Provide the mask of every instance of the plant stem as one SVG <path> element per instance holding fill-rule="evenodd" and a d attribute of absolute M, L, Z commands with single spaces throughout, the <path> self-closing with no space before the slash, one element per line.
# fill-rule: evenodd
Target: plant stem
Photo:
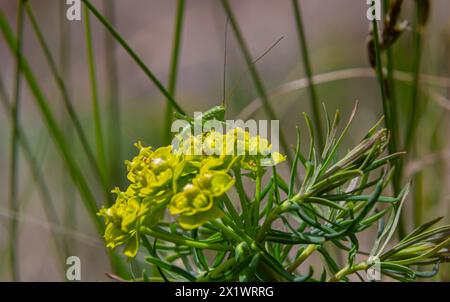
<path fill-rule="evenodd" d="M 375 55 L 376 63 L 376 71 L 379 83 L 382 102 L 383 110 L 385 117 L 385 126 L 390 133 L 392 130 L 392 122 L 391 113 L 389 107 L 389 102 L 387 96 L 385 83 L 381 59 L 381 49 L 379 39 L 379 35 L 377 21 L 375 18 L 372 22 L 372 26 L 374 46 Z M 393 151 L 395 154 L 395 150 L 390 150 L 391 155 Z M 389 146 L 392 148 L 392 145 Z"/>
<path fill-rule="evenodd" d="M 225 261 L 208 273 L 209 274 L 204 277 L 200 278 L 197 280 L 203 282 L 214 281 L 214 279 L 219 277 L 220 273 L 228 269 L 236 264 L 236 259 L 235 257 L 231 257 L 231 258 Z"/>
<path fill-rule="evenodd" d="M 422 53 L 422 36 L 424 29 L 419 23 L 420 10 L 420 6 L 416 0 L 415 11 L 415 27 L 413 33 L 414 33 L 412 66 L 413 78 L 411 97 L 411 104 L 408 123 L 407 132 L 405 143 L 405 147 L 407 151 L 410 151 L 413 144 L 416 132 L 418 122 L 419 118 L 420 108 L 419 99 L 420 77 L 420 69 Z"/>
<path fill-rule="evenodd" d="M 92 42 L 92 34 L 90 22 L 90 17 L 88 8 L 84 5 L 83 12 L 84 10 L 85 26 L 85 35 L 87 55 L 89 70 L 89 76 L 91 88 L 91 93 L 93 113 L 95 128 L 95 133 L 97 153 L 98 160 L 100 163 L 101 171 L 106 179 L 107 174 L 106 167 L 105 151 L 103 139 L 103 134 L 101 121 L 100 108 L 98 97 L 96 71 L 94 59 L 94 52 Z"/>
<path fill-rule="evenodd" d="M 413 75 L 410 110 L 408 117 L 405 142 L 405 151 L 409 153 L 409 158 L 415 157 L 415 139 L 417 127 L 420 119 L 420 110 L 422 107 L 419 101 L 420 77 L 420 71 L 422 52 L 422 37 L 424 29 L 424 25 L 420 24 L 420 4 L 415 0 L 415 15 L 413 43 L 412 71 Z M 420 177 L 416 185 L 419 190 L 415 190 L 413 201 L 414 204 L 413 209 L 414 223 L 417 223 L 422 215 L 422 199 L 420 196 L 420 186 L 422 185 Z M 399 235 L 401 236 L 405 234 L 404 219 L 404 215 L 401 213 L 399 224 Z"/>
<path fill-rule="evenodd" d="M 348 275 L 355 273 L 355 272 L 368 269 L 369 265 L 365 262 L 362 262 L 358 264 L 350 267 L 348 266 L 345 267 L 328 280 L 328 282 L 338 282 L 343 278 Z"/>
<path fill-rule="evenodd" d="M 243 228 L 244 228 L 244 226 L 238 213 L 233 204 L 233 203 L 228 196 L 228 195 L 225 194 L 223 198 L 224 203 L 226 208 L 229 212 L 232 218 L 238 227 Z"/>
<path fill-rule="evenodd" d="M 309 244 L 306 248 L 299 256 L 287 269 L 288 272 L 292 273 L 309 257 L 319 246 L 320 245 L 313 244 Z"/>
<path fill-rule="evenodd" d="M 300 7 L 298 0 L 292 0 L 295 18 L 298 37 L 302 54 L 303 63 L 308 82 L 308 85 L 310 97 L 310 103 L 313 113 L 313 119 L 317 134 L 317 139 L 319 150 L 322 151 L 324 146 L 324 140 L 322 128 L 322 124 L 321 117 L 317 95 L 315 86 L 312 79 L 313 78 L 313 74 L 309 56 L 309 53 L 306 40 Z"/>
<path fill-rule="evenodd" d="M 241 241 L 245 241 L 250 244 L 254 241 L 249 235 L 247 235 L 245 228 L 242 228 L 237 225 L 234 221 L 231 221 L 229 217 L 225 215 L 221 219 L 224 223 L 224 224 L 228 226 L 239 236 L 239 240 Z"/>
<path fill-rule="evenodd" d="M 279 120 L 273 109 L 264 86 L 253 62 L 250 52 L 242 35 L 233 12 L 227 0 L 221 0 L 222 5 L 228 17 L 230 24 L 245 60 L 256 89 L 261 99 L 264 108 L 266 113 L 271 120 Z M 286 153 L 288 162 L 292 166 L 293 159 L 289 145 L 284 134 L 281 130 L 279 134 L 280 144 Z"/>
<path fill-rule="evenodd" d="M 18 1 L 17 22 L 17 49 L 15 55 L 16 61 L 14 91 L 14 97 L 11 110 L 12 116 L 11 152 L 10 171 L 9 207 L 13 216 L 10 222 L 9 237 L 9 262 L 11 273 L 12 281 L 19 281 L 20 277 L 19 263 L 15 257 L 19 250 L 18 245 L 18 217 L 19 213 L 18 192 L 18 175 L 19 171 L 18 164 L 19 155 L 18 152 L 19 130 L 20 101 L 21 81 L 21 69 L 22 61 L 20 55 L 22 48 L 23 40 L 24 18 L 24 0 Z"/>
<path fill-rule="evenodd" d="M 270 228 L 272 223 L 276 220 L 283 211 L 282 208 L 286 206 L 288 203 L 288 201 L 286 201 L 281 204 L 276 206 L 267 216 L 256 237 L 256 242 L 261 242 L 264 238 L 265 234 L 269 229 Z"/>
<path fill-rule="evenodd" d="M 388 103 L 390 109 L 391 127 L 392 125 L 391 134 L 391 140 L 390 138 L 391 148 L 390 153 L 393 154 L 399 150 L 398 146 L 400 145 L 399 125 L 398 120 L 398 107 L 396 95 L 396 91 L 394 77 L 394 59 L 392 46 L 386 50 L 386 55 L 387 61 L 386 65 L 387 71 L 386 84 L 386 88 Z M 401 188 L 397 191 L 400 192 Z"/>
<path fill-rule="evenodd" d="M 224 234 L 224 235 L 237 241 L 237 242 L 241 242 L 244 240 L 231 229 L 227 228 L 229 227 L 225 225 L 217 220 L 213 220 L 212 222 L 211 220 L 211 224 L 220 229 Z"/>
<path fill-rule="evenodd" d="M 422 221 L 424 206 L 423 198 L 424 194 L 424 175 L 423 171 L 419 171 L 415 176 L 415 182 L 413 194 L 414 198 L 413 217 L 414 226 L 420 226 L 422 223 Z"/>
<path fill-rule="evenodd" d="M 386 51 L 386 59 L 387 57 L 386 66 L 387 71 L 386 80 L 386 90 L 390 113 L 392 128 L 390 133 L 389 150 L 391 154 L 399 151 L 400 139 L 399 131 L 398 114 L 398 105 L 396 95 L 396 90 L 394 76 L 394 65 L 393 44 Z M 399 158 L 395 163 L 396 170 L 395 168 L 393 179 L 393 183 L 394 195 L 398 195 L 402 189 L 401 187 L 403 168 L 402 158 Z M 385 21 L 389 10 L 389 0 L 384 0 L 385 14 Z"/>
<path fill-rule="evenodd" d="M 255 231 L 259 225 L 259 215 L 261 199 L 261 187 L 262 175 L 261 168 L 259 162 L 257 164 L 257 169 L 255 183 L 255 200 L 253 204 L 251 205 L 253 206 L 252 210 L 252 225 Z"/>
<path fill-rule="evenodd" d="M 392 154 L 399 151 L 400 139 L 398 117 L 398 106 L 396 97 L 396 93 L 394 77 L 394 58 L 392 49 L 393 45 L 391 45 L 386 51 L 386 56 L 387 60 L 386 67 L 387 71 L 386 80 L 386 97 L 388 101 L 391 127 L 390 132 L 389 149 L 389 153 Z M 403 158 L 401 157 L 392 164 L 395 168 L 392 182 L 394 194 L 396 196 L 401 192 L 402 188 L 403 166 Z M 399 237 L 402 238 L 405 234 L 405 229 L 403 221 L 400 221 L 398 230 Z M 386 19 L 390 2 L 389 0 L 384 0 L 385 16 L 385 21 Z M 375 52 L 379 49 L 375 48 Z"/>
<path fill-rule="evenodd" d="M 178 0 L 177 4 L 176 13 L 175 23 L 174 28 L 175 28 L 172 46 L 172 52 L 170 70 L 168 85 L 167 89 L 170 95 L 174 96 L 176 87 L 178 66 L 182 33 L 184 12 L 185 0 Z M 165 131 L 164 144 L 170 144 L 171 138 L 171 125 L 173 117 L 173 107 L 168 101 L 167 103 L 165 119 Z"/>
<path fill-rule="evenodd" d="M 161 83 L 149 68 L 145 64 L 122 37 L 105 17 L 93 6 L 89 0 L 82 0 L 87 7 L 106 28 L 113 36 L 116 40 L 124 49 L 142 70 L 149 79 L 153 82 L 163 95 L 164 95 L 174 108 L 177 111 L 182 114 L 185 114 L 185 112 Z"/>
<path fill-rule="evenodd" d="M 420 71 L 422 55 L 422 37 L 424 29 L 424 25 L 420 22 L 421 16 L 421 6 L 418 1 L 415 1 L 415 19 L 413 49 L 413 61 L 412 66 L 413 78 L 411 98 L 411 109 L 408 122 L 408 129 L 405 146 L 407 151 L 410 153 L 410 158 L 416 156 L 417 150 L 415 143 L 416 133 L 418 125 L 420 121 L 420 110 L 425 107 L 419 101 L 420 77 Z M 423 178 L 422 173 L 418 173 L 415 178 L 416 182 L 414 188 L 414 196 L 413 200 L 414 204 L 413 208 L 414 210 L 414 226 L 419 226 L 423 213 L 423 204 L 422 193 Z"/>
<path fill-rule="evenodd" d="M 117 48 L 111 35 L 106 30 L 104 33 L 104 47 L 105 51 L 104 55 L 105 59 L 106 78 L 108 95 L 107 95 L 109 106 L 109 144 L 108 153 L 111 154 L 109 160 L 110 174 L 110 182 L 116 184 L 120 184 L 123 182 L 122 161 L 122 126 L 120 105 L 119 98 L 119 78 L 118 65 L 116 59 L 116 52 Z M 115 1 L 103 0 L 103 6 L 105 9 L 105 16 L 109 19 L 111 24 L 115 27 L 116 21 Z"/>
<path fill-rule="evenodd" d="M 176 244 L 189 246 L 191 247 L 203 249 L 208 249 L 222 251 L 226 251 L 230 249 L 225 246 L 218 244 L 211 244 L 193 240 L 191 240 L 166 232 L 162 230 L 152 229 L 145 227 L 141 227 L 140 230 L 143 234 L 149 235 L 153 237 L 168 241 Z"/>
<path fill-rule="evenodd" d="M 67 81 L 68 90 L 70 86 L 70 60 L 72 47 L 71 46 L 72 35 L 70 22 L 67 22 L 66 14 L 67 6 L 65 2 L 60 1 L 58 8 L 59 15 L 58 22 L 58 47 L 58 65 L 63 83 Z M 62 196 L 64 203 L 62 217 L 61 221 L 62 225 L 68 229 L 77 229 L 77 215 L 75 214 L 77 209 L 77 201 L 76 190 L 73 185 L 71 177 L 66 172 L 66 168 L 64 163 L 60 163 L 60 169 L 62 192 Z M 61 127 L 69 143 L 69 148 L 73 148 L 75 139 L 70 118 L 68 120 L 65 106 L 61 106 L 59 109 Z M 29 2 L 26 2 L 26 9 L 28 17 L 43 51 L 39 27 L 31 10 Z M 68 250 L 64 250 L 64 254 L 59 263 L 62 269 L 62 278 L 66 278 L 66 260 L 69 255 Z M 67 248 L 71 250 L 74 245 L 71 241 Z M 62 96 L 62 101 L 64 105 L 64 96 Z M 48 59 L 46 52 L 44 51 L 45 55 Z M 57 245 L 58 253 L 59 249 Z"/>
<path fill-rule="evenodd" d="M 235 183 L 236 190 L 238 194 L 244 218 L 244 224 L 247 229 L 249 227 L 251 222 L 250 219 L 249 201 L 247 196 L 245 192 L 242 180 L 242 177 L 240 173 L 240 168 L 236 168 L 233 170 L 236 182 Z"/>
<path fill-rule="evenodd" d="M 392 54 L 388 53 L 388 82 L 386 83 L 383 72 L 381 57 L 381 50 L 378 31 L 377 20 L 373 19 L 372 24 L 375 57 L 376 70 L 379 83 L 383 106 L 383 110 L 385 117 L 385 125 L 388 130 L 393 136 L 389 141 L 388 149 L 390 154 L 396 153 L 398 149 L 397 143 L 398 139 L 398 128 L 396 116 L 397 113 L 395 101 L 392 100 L 393 91 L 390 89 L 390 95 L 388 98 L 386 84 L 390 83 L 393 87 L 393 82 L 392 75 L 393 77 L 392 64 Z M 393 187 L 396 195 L 401 191 L 401 182 L 403 171 L 402 172 L 403 166 L 401 158 L 399 163 L 394 164 L 396 168 L 394 175 Z M 405 232 L 403 219 L 400 219 L 399 226 L 399 236 L 402 237 Z"/>

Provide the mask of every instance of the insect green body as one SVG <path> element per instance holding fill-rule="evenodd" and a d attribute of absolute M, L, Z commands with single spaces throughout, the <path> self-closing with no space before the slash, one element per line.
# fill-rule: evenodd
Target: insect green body
<path fill-rule="evenodd" d="M 192 130 L 201 125 L 202 127 L 208 121 L 217 120 L 217 121 L 225 123 L 225 118 L 226 106 L 220 105 L 212 108 L 193 117 L 192 117 L 178 113 L 175 113 L 175 117 L 187 121 L 188 123 L 181 131 L 179 135 L 183 138 L 187 137 Z"/>

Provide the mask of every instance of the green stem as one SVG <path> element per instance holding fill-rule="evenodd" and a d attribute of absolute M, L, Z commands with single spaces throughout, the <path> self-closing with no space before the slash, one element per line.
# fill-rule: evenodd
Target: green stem
<path fill-rule="evenodd" d="M 386 67 L 387 71 L 386 80 L 386 97 L 388 102 L 390 117 L 390 138 L 388 147 L 389 149 L 389 153 L 392 154 L 399 151 L 400 140 L 398 116 L 398 106 L 396 97 L 396 93 L 394 77 L 394 58 L 392 49 L 393 45 L 391 45 L 386 51 L 386 56 L 387 60 Z M 401 157 L 393 163 L 393 167 L 395 167 L 392 185 L 393 185 L 394 195 L 396 196 L 401 192 L 402 188 L 403 166 L 403 158 Z M 400 220 L 398 227 L 399 238 L 401 238 L 405 235 L 404 222 Z M 389 0 L 384 0 L 385 18 L 387 17 L 387 13 L 389 10 Z M 376 52 L 377 48 L 375 48 Z"/>
<path fill-rule="evenodd" d="M 172 53 L 168 86 L 167 90 L 173 97 L 175 94 L 175 90 L 177 79 L 178 62 L 179 62 L 181 39 L 182 35 L 183 21 L 185 1 L 183 0 L 178 0 L 177 5 L 176 11 L 175 26 L 174 36 L 172 46 Z M 168 101 L 167 103 L 165 119 L 165 136 L 164 138 L 165 144 L 170 144 L 171 136 L 171 125 L 173 117 L 173 107 Z"/>
<path fill-rule="evenodd" d="M 369 265 L 365 262 L 363 262 L 356 265 L 350 267 L 348 266 L 345 267 L 328 280 L 328 282 L 338 282 L 343 278 L 348 275 L 352 274 L 358 271 L 365 270 L 369 268 Z"/>
<path fill-rule="evenodd" d="M 225 194 L 223 198 L 224 204 L 237 226 L 241 228 L 244 228 L 244 226 L 241 220 L 241 218 L 239 214 L 235 208 L 233 204 L 233 203 L 228 196 L 228 195 Z"/>
<path fill-rule="evenodd" d="M 281 209 L 282 205 L 279 205 L 273 209 L 267 216 L 256 237 L 256 242 L 260 242 L 263 240 L 266 233 L 270 228 L 272 223 L 277 219 L 282 212 Z"/>
<path fill-rule="evenodd" d="M 385 80 L 384 79 L 382 63 L 381 58 L 381 49 L 379 39 L 378 24 L 375 18 L 372 23 L 373 38 L 376 63 L 376 71 L 379 83 L 380 91 L 382 102 L 383 110 L 385 117 L 385 125 L 388 131 L 392 131 L 391 117 L 391 113 L 389 108 L 389 104 L 386 92 Z M 394 150 L 389 150 L 392 151 Z"/>
<path fill-rule="evenodd" d="M 273 209 L 266 218 L 256 237 L 256 242 L 260 242 L 263 240 L 266 233 L 270 228 L 272 224 L 276 219 L 280 218 L 280 215 L 290 210 L 292 205 L 295 203 L 300 203 L 306 197 L 310 195 L 308 194 L 301 195 L 300 193 L 295 195 L 290 199 L 285 200 L 274 208 Z"/>
<path fill-rule="evenodd" d="M 420 70 L 422 55 L 422 38 L 424 27 L 420 22 L 421 14 L 419 1 L 415 1 L 415 19 L 413 55 L 413 67 L 412 65 L 413 78 L 411 100 L 411 106 L 408 124 L 408 129 L 405 146 L 407 151 L 410 153 L 410 158 L 416 156 L 417 149 L 415 142 L 417 127 L 420 121 L 420 111 L 423 107 L 419 100 L 420 78 Z M 421 218 L 423 214 L 423 208 L 422 189 L 423 181 L 421 173 L 416 174 L 416 183 L 414 193 L 413 205 L 414 213 L 414 222 L 416 227 L 420 225 Z"/>
<path fill-rule="evenodd" d="M 58 9 L 59 14 L 58 23 L 59 30 L 58 35 L 58 66 L 61 72 L 61 77 L 63 82 L 67 81 L 70 87 L 70 66 L 72 33 L 71 31 L 70 22 L 67 22 L 66 14 L 67 6 L 65 2 L 60 1 Z M 70 177 L 66 172 L 66 168 L 64 163 L 60 163 L 61 182 L 64 204 L 61 222 L 64 227 L 74 230 L 77 229 L 77 215 L 75 215 L 77 207 L 76 192 Z M 60 122 L 65 136 L 68 140 L 70 149 L 74 146 L 74 137 L 70 119 L 67 119 L 66 108 L 61 105 L 60 112 Z M 26 7 L 27 14 L 31 24 L 42 48 L 44 50 L 42 46 L 40 32 L 38 24 L 34 18 L 28 1 Z M 62 269 L 62 278 L 66 279 L 66 259 L 69 255 L 68 250 L 64 250 L 64 254 L 59 263 Z M 75 244 L 68 242 L 68 249 L 72 249 Z M 51 70 L 52 68 L 51 63 L 47 62 Z M 48 58 L 45 50 L 44 52 L 46 57 Z M 64 95 L 62 99 L 64 104 Z"/>
<path fill-rule="evenodd" d="M 415 174 L 415 182 L 413 194 L 414 200 L 413 214 L 413 218 L 414 226 L 420 226 L 422 223 L 422 219 L 423 215 L 422 215 L 424 208 L 423 198 L 424 194 L 424 176 L 422 171 L 419 172 Z"/>
<path fill-rule="evenodd" d="M 141 227 L 140 230 L 143 234 L 149 235 L 153 237 L 168 241 L 176 244 L 189 246 L 191 247 L 203 249 L 208 249 L 222 251 L 227 251 L 230 249 L 224 245 L 216 244 L 211 244 L 193 240 L 187 239 L 177 235 L 175 235 L 159 229 L 152 229 L 145 227 Z"/>
<path fill-rule="evenodd" d="M 98 159 L 100 163 L 101 171 L 105 177 L 107 174 L 106 167 L 105 150 L 103 140 L 103 134 L 101 122 L 100 107 L 98 97 L 96 73 L 94 54 L 93 46 L 92 41 L 92 33 L 91 29 L 89 11 L 86 5 L 83 9 L 85 21 L 85 34 L 87 55 L 89 70 L 89 76 L 91 88 L 91 93 L 93 113 L 94 119 L 95 129 L 95 133 L 97 152 Z"/>
<path fill-rule="evenodd" d="M 313 244 L 309 244 L 306 248 L 294 261 L 287 269 L 288 272 L 292 273 L 316 250 L 319 246 L 320 245 Z"/>
<path fill-rule="evenodd" d="M 422 36 L 424 28 L 419 24 L 420 9 L 420 5 L 416 2 L 415 9 L 415 14 L 416 12 L 415 21 L 413 49 L 412 67 L 413 77 L 410 109 L 405 146 L 406 150 L 410 151 L 414 141 L 416 131 L 419 118 L 420 108 L 419 99 L 420 77 L 420 69 L 422 53 Z"/>
<path fill-rule="evenodd" d="M 218 266 L 207 274 L 205 277 L 199 278 L 198 281 L 203 282 L 214 281 L 214 279 L 217 279 L 221 273 L 227 270 L 231 267 L 233 267 L 236 263 L 236 258 L 234 257 L 231 258 L 225 261 Z"/>
<path fill-rule="evenodd" d="M 374 19 L 372 23 L 373 37 L 377 76 L 379 81 L 381 97 L 382 97 L 383 110 L 385 117 L 385 125 L 388 130 L 393 136 L 389 141 L 388 149 L 390 154 L 394 154 L 398 149 L 397 143 L 398 139 L 397 111 L 395 102 L 392 98 L 394 92 L 390 89 L 390 95 L 388 98 L 386 83 L 383 73 L 383 69 L 381 59 L 381 49 L 379 39 L 377 21 Z M 396 167 L 393 184 L 395 194 L 398 194 L 401 190 L 401 182 L 403 165 L 400 158 L 399 162 L 395 163 Z M 389 82 L 393 88 L 392 54 L 388 52 L 388 86 Z M 405 234 L 403 218 L 399 220 L 399 236 L 401 237 Z"/>
<path fill-rule="evenodd" d="M 302 57 L 306 75 L 307 76 L 309 92 L 310 96 L 310 103 L 313 113 L 313 119 L 317 134 L 319 149 L 323 151 L 324 144 L 324 140 L 322 126 L 321 116 L 319 107 L 320 108 L 314 83 L 313 82 L 313 74 L 309 56 L 309 53 L 306 40 L 300 7 L 298 0 L 292 0 L 298 36 L 299 41 L 301 50 L 303 55 Z"/>
<path fill-rule="evenodd" d="M 104 33 L 104 50 L 106 77 L 108 95 L 107 95 L 109 106 L 109 143 L 108 154 L 110 154 L 109 161 L 110 182 L 116 184 L 120 184 L 123 182 L 122 155 L 122 130 L 121 111 L 119 99 L 119 77 L 118 66 L 116 58 L 116 50 L 117 48 L 113 38 L 106 30 Z M 105 9 L 105 16 L 109 19 L 111 24 L 115 27 L 116 19 L 115 1 L 103 0 L 103 6 Z"/>
<path fill-rule="evenodd" d="M 236 168 L 233 170 L 236 182 L 235 183 L 236 190 L 238 194 L 240 201 L 243 215 L 244 219 L 244 224 L 247 229 L 251 224 L 249 204 L 249 200 L 245 192 L 242 179 L 239 168 Z"/>
<path fill-rule="evenodd" d="M 386 50 L 387 64 L 386 63 L 387 71 L 387 80 L 388 102 L 389 107 L 390 111 L 391 125 L 392 126 L 391 130 L 390 149 L 390 153 L 393 154 L 399 150 L 400 140 L 399 130 L 398 115 L 398 107 L 396 95 L 396 91 L 394 77 L 394 58 L 392 48 L 392 46 Z M 398 192 L 394 194 L 398 194 L 401 190 L 400 185 L 396 188 Z"/>
<path fill-rule="evenodd" d="M 424 28 L 420 23 L 420 6 L 417 0 L 415 3 L 415 15 L 413 45 L 412 70 L 413 76 L 410 109 L 408 117 L 405 142 L 405 151 L 409 153 L 409 158 L 413 158 L 415 151 L 414 145 L 417 127 L 419 122 L 421 108 L 423 108 L 419 102 L 420 76 L 420 69 L 422 53 L 422 37 Z M 414 206 L 413 205 L 414 213 L 414 223 L 418 222 L 422 213 L 422 201 L 417 190 L 416 189 L 413 200 Z M 401 214 L 399 224 L 399 236 L 405 236 L 404 216 L 402 212 Z M 420 180 L 417 185 L 421 185 Z"/>
<path fill-rule="evenodd" d="M 238 242 L 242 242 L 243 240 L 233 229 L 227 228 L 229 227 L 225 225 L 217 220 L 214 220 L 210 223 L 214 226 L 220 229 L 226 237 L 232 238 Z"/>
<path fill-rule="evenodd" d="M 153 73 L 133 50 L 128 44 L 121 36 L 107 19 L 93 6 L 89 0 L 82 0 L 87 7 L 106 28 L 113 36 L 116 40 L 124 49 L 142 70 L 149 79 L 153 82 L 163 95 L 164 95 L 174 108 L 177 111 L 182 114 L 185 114 L 185 112 L 166 89 Z"/>
<path fill-rule="evenodd" d="M 259 225 L 259 219 L 260 215 L 259 215 L 261 200 L 261 187 L 262 175 L 261 168 L 259 162 L 257 164 L 257 169 L 255 183 L 255 200 L 252 206 L 253 206 L 252 219 L 252 225 L 255 230 L 256 230 Z"/>
<path fill-rule="evenodd" d="M 240 242 L 241 241 L 245 241 L 249 244 L 251 244 L 254 240 L 247 234 L 245 229 L 243 228 L 241 228 L 235 224 L 233 220 L 232 222 L 229 217 L 225 216 L 221 218 L 225 225 L 229 226 L 239 237 Z"/>
<path fill-rule="evenodd" d="M 10 222 L 10 227 L 9 231 L 10 235 L 9 242 L 9 259 L 12 281 L 19 281 L 20 276 L 19 273 L 19 263 L 16 258 L 16 254 L 18 253 L 18 217 L 19 213 L 18 192 L 18 160 L 19 156 L 18 152 L 19 130 L 20 101 L 21 81 L 21 68 L 22 62 L 20 54 L 22 49 L 24 21 L 24 1 L 20 0 L 18 5 L 17 20 L 17 35 L 18 39 L 16 53 L 15 52 L 16 62 L 15 75 L 14 98 L 12 106 L 12 119 L 11 150 L 10 173 L 9 207 L 13 216 Z"/>

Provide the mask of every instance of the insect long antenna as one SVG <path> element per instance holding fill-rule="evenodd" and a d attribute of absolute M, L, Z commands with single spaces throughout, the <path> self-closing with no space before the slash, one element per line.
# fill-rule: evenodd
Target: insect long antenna
<path fill-rule="evenodd" d="M 284 36 L 282 36 L 267 49 L 258 57 L 251 63 L 254 64 L 256 63 L 272 50 L 275 47 L 280 43 L 283 38 L 284 40 Z M 248 72 L 248 71 L 249 70 L 245 71 Z"/>
<path fill-rule="evenodd" d="M 285 36 L 282 36 L 268 48 L 259 56 L 251 63 L 254 64 L 255 64 L 260 60 L 266 55 L 281 42 L 284 37 Z M 234 94 L 242 79 L 249 71 L 251 69 L 247 68 L 239 77 L 237 82 L 236 83 L 233 87 L 230 94 L 229 98 L 231 98 Z"/>

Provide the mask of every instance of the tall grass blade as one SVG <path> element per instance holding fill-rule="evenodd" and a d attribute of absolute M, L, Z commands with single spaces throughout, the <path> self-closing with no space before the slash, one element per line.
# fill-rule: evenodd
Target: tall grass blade
<path fill-rule="evenodd" d="M 104 144 L 102 126 L 101 122 L 100 107 L 98 97 L 98 91 L 97 84 L 95 63 L 93 46 L 92 37 L 92 32 L 90 22 L 90 18 L 89 11 L 85 5 L 84 10 L 85 36 L 87 55 L 89 70 L 89 76 L 91 92 L 92 103 L 93 111 L 93 116 L 95 128 L 95 132 L 97 155 L 98 160 L 100 164 L 100 168 L 105 178 L 107 174 L 106 167 L 105 151 Z"/>
<path fill-rule="evenodd" d="M 170 95 L 174 96 L 175 92 L 177 77 L 178 65 L 180 53 L 183 23 L 185 0 L 178 0 L 177 5 L 176 12 L 174 36 L 173 38 L 171 59 L 168 85 L 167 89 Z M 173 117 L 173 107 L 169 101 L 167 103 L 165 119 L 164 134 L 165 136 L 163 140 L 165 144 L 169 144 L 171 140 L 171 125 Z"/>
<path fill-rule="evenodd" d="M 394 153 L 399 151 L 399 147 L 401 144 L 399 131 L 400 133 L 398 118 L 398 106 L 396 94 L 396 90 L 394 76 L 394 70 L 395 66 L 394 62 L 393 45 L 392 45 L 386 49 L 386 88 L 389 108 L 391 115 L 391 122 L 392 124 L 390 144 L 390 153 Z M 403 159 L 399 159 L 396 163 L 396 169 L 394 172 L 394 178 L 393 182 L 394 194 L 398 195 L 402 189 L 401 185 L 402 173 Z M 390 9 L 389 5 L 391 1 L 387 0 L 384 1 L 385 15 L 385 27 L 387 23 L 387 18 L 391 18 L 390 13 Z M 402 2 L 396 0 L 399 4 L 395 3 L 400 10 Z"/>
<path fill-rule="evenodd" d="M 67 90 L 70 91 L 70 71 L 71 43 L 72 34 L 70 25 L 71 23 L 67 21 L 66 13 L 67 7 L 66 3 L 60 2 L 58 7 L 59 11 L 59 44 L 58 42 L 59 48 L 58 52 L 59 58 L 59 69 L 61 72 L 61 76 L 63 83 L 67 83 Z M 64 206 L 62 224 L 69 229 L 76 229 L 77 218 L 76 211 L 77 207 L 76 200 L 77 199 L 76 190 L 73 185 L 72 180 L 66 172 L 65 164 L 61 162 L 61 169 Z M 64 106 L 61 106 L 60 113 L 60 120 L 65 137 L 68 139 L 69 147 L 73 147 L 75 138 L 72 126 L 72 120 L 68 119 L 67 110 Z M 71 241 L 71 247 L 73 246 Z"/>
<path fill-rule="evenodd" d="M 299 1 L 297 0 L 292 0 L 295 18 L 298 37 L 302 54 L 303 63 L 305 70 L 306 76 L 308 80 L 308 85 L 310 97 L 310 103 L 313 113 L 313 120 L 317 134 L 317 142 L 319 147 L 319 151 L 322 151 L 324 147 L 324 139 L 322 127 L 322 123 L 320 111 L 320 107 L 315 86 L 312 79 L 313 77 L 312 67 L 311 66 L 307 44 L 302 18 Z"/>
<path fill-rule="evenodd" d="M 24 1 L 20 0 L 18 3 L 17 22 L 17 49 L 15 53 L 16 62 L 14 78 L 15 77 L 13 102 L 11 110 L 12 118 L 11 149 L 10 174 L 9 208 L 13 216 L 10 222 L 9 231 L 9 262 L 12 280 L 15 281 L 19 281 L 20 277 L 19 272 L 20 272 L 19 263 L 17 260 L 16 256 L 19 250 L 18 241 L 18 229 L 19 225 L 18 216 L 19 211 L 18 196 L 18 172 L 19 174 L 18 162 L 19 158 L 18 145 L 19 134 L 18 129 L 19 125 L 21 80 L 21 65 L 22 63 L 20 55 L 23 42 L 24 20 Z"/>
<path fill-rule="evenodd" d="M 146 75 L 156 86 L 160 91 L 168 100 L 177 112 L 185 115 L 185 112 L 172 96 L 166 89 L 153 73 L 145 64 L 140 58 L 122 37 L 116 30 L 112 25 L 92 4 L 89 0 L 82 0 L 86 6 L 106 28 L 116 40 L 119 43 Z"/>
<path fill-rule="evenodd" d="M 428 0 L 415 0 L 415 17 L 413 33 L 414 33 L 413 42 L 413 50 L 412 65 L 413 79 L 411 95 L 411 100 L 407 131 L 405 142 L 406 150 L 411 150 L 414 140 L 417 127 L 419 120 L 419 116 L 421 105 L 419 102 L 420 74 L 420 70 L 422 55 L 422 38 L 426 23 L 429 6 L 426 12 L 422 10 L 422 4 L 430 6 Z"/>
<path fill-rule="evenodd" d="M 424 104 L 419 100 L 420 78 L 420 72 L 422 57 L 423 41 L 423 35 L 427 21 L 430 7 L 430 3 L 429 0 L 415 0 L 415 15 L 413 45 L 413 59 L 412 63 L 413 81 L 411 95 L 410 115 L 409 116 L 406 140 L 406 150 L 409 151 L 414 156 L 417 151 L 415 148 L 415 143 L 417 128 L 420 121 L 420 111 L 424 108 Z M 418 173 L 415 178 L 414 195 L 414 225 L 419 226 L 422 220 L 424 203 L 422 196 L 424 190 L 423 185 L 423 173 Z"/>
<path fill-rule="evenodd" d="M 108 126 L 109 130 L 109 137 L 108 153 L 110 156 L 108 164 L 111 184 L 121 184 L 123 180 L 122 165 L 122 124 L 119 97 L 119 75 L 116 57 L 116 50 L 117 48 L 113 38 L 106 30 L 104 33 L 104 53 L 106 73 L 106 79 L 108 95 L 107 94 L 108 104 L 109 122 Z M 103 2 L 103 6 L 105 10 L 105 15 L 114 27 L 116 23 L 116 14 L 115 1 L 105 0 Z"/>
<path fill-rule="evenodd" d="M 380 45 L 379 36 L 378 25 L 377 20 L 374 19 L 372 22 L 372 30 L 374 46 L 375 58 L 375 66 L 380 89 L 380 93 L 382 101 L 383 110 L 385 118 L 385 124 L 387 129 L 391 132 L 392 126 L 392 119 L 388 100 L 386 90 L 386 83 L 384 79 L 383 69 L 382 65 L 381 56 L 381 49 Z"/>

